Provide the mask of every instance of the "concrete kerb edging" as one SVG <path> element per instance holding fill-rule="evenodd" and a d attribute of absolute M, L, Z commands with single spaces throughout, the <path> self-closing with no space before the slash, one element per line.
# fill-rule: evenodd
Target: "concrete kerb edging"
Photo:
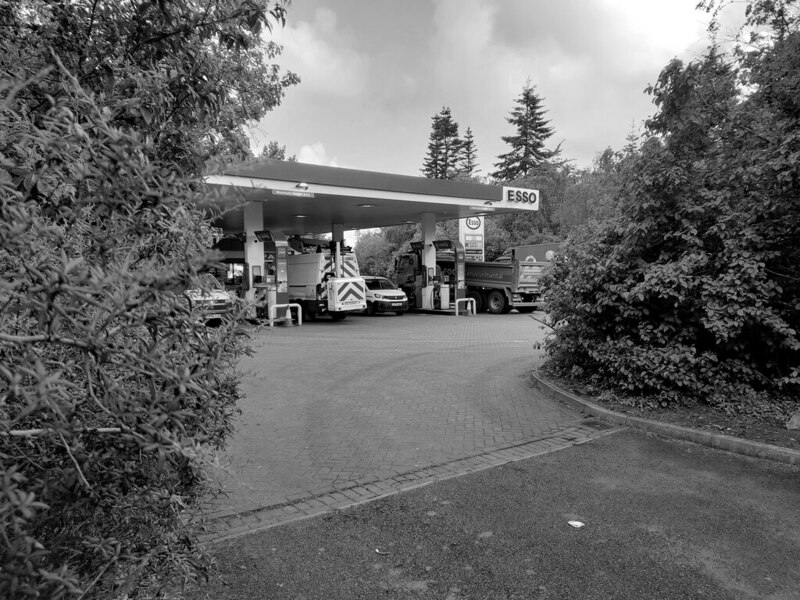
<path fill-rule="evenodd" d="M 800 451 L 725 435 L 712 433 L 676 425 L 658 422 L 639 417 L 630 416 L 604 408 L 559 388 L 541 377 L 535 372 L 531 370 L 530 375 L 533 385 L 550 395 L 551 399 L 560 401 L 582 412 L 616 425 L 626 426 L 727 451 L 754 457 L 800 466 Z"/>
<path fill-rule="evenodd" d="M 485 470 L 547 454 L 589 442 L 594 439 L 618 432 L 621 429 L 612 427 L 604 431 L 593 431 L 591 435 L 584 438 L 561 438 L 562 434 L 572 434 L 570 426 L 559 433 L 486 453 L 457 460 L 450 464 L 466 461 L 472 464 L 465 470 L 459 469 L 452 471 L 439 469 L 448 464 L 425 467 L 420 471 L 431 471 L 425 479 L 396 487 L 376 495 L 334 505 L 309 513 L 289 516 L 283 515 L 271 521 L 268 517 L 265 522 L 244 524 L 200 536 L 200 542 L 210 546 L 285 525 L 343 511 L 402 493 L 408 492 L 451 479 L 473 474 Z M 510 456 L 506 453 L 533 445 L 537 447 L 524 450 L 518 454 Z M 559 438 L 563 440 L 556 445 L 549 445 L 548 441 Z M 226 516 L 244 518 L 241 512 Z M 474 463 L 478 459 L 487 461 L 480 464 Z M 264 507 L 264 511 L 270 511 L 272 507 Z"/>

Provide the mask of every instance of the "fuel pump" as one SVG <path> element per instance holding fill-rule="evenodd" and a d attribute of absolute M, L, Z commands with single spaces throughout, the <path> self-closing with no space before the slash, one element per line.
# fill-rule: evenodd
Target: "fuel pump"
<path fill-rule="evenodd" d="M 435 267 L 428 267 L 428 275 L 429 283 L 433 288 L 431 296 L 432 308 L 435 310 L 440 310 L 443 308 L 442 299 L 442 280 L 440 267 L 438 265 Z"/>
<path fill-rule="evenodd" d="M 286 236 L 282 231 L 275 230 L 269 231 L 264 230 L 255 232 L 257 238 L 264 243 L 264 273 L 259 283 L 253 283 L 257 290 L 257 297 L 264 297 L 262 310 L 268 316 L 269 307 L 278 304 L 287 304 L 289 300 L 288 287 L 287 258 L 289 245 Z"/>
<path fill-rule="evenodd" d="M 409 306 L 416 309 L 451 310 L 455 305 L 457 300 L 466 297 L 465 273 L 465 251 L 461 242 L 448 240 L 437 240 L 432 243 L 437 250 L 435 266 L 423 264 L 424 242 L 411 242 L 412 253 L 399 256 L 395 261 L 394 267 L 397 284 L 405 292 L 409 299 Z"/>
<path fill-rule="evenodd" d="M 464 298 L 466 293 L 465 278 L 465 253 L 463 245 L 459 241 L 447 240 L 435 240 L 433 244 L 437 251 L 437 268 L 441 269 L 441 281 L 438 295 L 440 299 L 438 308 L 448 310 L 455 305 L 457 299 Z"/>
<path fill-rule="evenodd" d="M 424 243 L 420 241 L 411 242 L 411 247 L 415 257 L 415 261 L 413 273 L 413 283 L 413 291 L 412 289 L 413 296 L 406 291 L 412 306 L 420 308 L 427 308 L 423 306 L 423 288 L 427 287 L 428 283 L 428 275 L 422 263 L 422 252 L 424 247 Z"/>

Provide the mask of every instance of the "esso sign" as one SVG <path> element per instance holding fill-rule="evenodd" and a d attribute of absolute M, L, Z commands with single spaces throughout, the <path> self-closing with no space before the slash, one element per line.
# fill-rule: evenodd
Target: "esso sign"
<path fill-rule="evenodd" d="M 472 230 L 476 230 L 480 228 L 481 224 L 481 219 L 478 217 L 470 217 L 466 219 L 466 224 L 468 228 Z"/>
<path fill-rule="evenodd" d="M 531 210 L 538 210 L 539 198 L 539 191 L 537 190 L 521 188 L 503 187 L 503 201 L 510 203 L 519 204 L 521 208 L 525 207 Z"/>

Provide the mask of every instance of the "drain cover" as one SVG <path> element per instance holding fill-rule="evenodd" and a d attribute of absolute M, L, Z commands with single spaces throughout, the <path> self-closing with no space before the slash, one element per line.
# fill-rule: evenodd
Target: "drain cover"
<path fill-rule="evenodd" d="M 586 426 L 600 431 L 609 429 L 613 428 L 613 425 L 608 424 L 599 420 L 593 418 L 585 420 L 582 424 Z"/>

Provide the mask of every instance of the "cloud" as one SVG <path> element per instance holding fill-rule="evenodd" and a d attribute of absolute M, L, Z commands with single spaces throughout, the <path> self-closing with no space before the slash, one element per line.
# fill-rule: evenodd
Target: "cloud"
<path fill-rule="evenodd" d="M 264 143 L 275 139 L 306 161 L 324 165 L 343 160 L 356 168 L 418 175 L 430 133 L 431 117 L 449 105 L 462 133 L 469 126 L 475 137 L 481 174 L 490 173 L 498 155 L 509 150 L 501 138 L 514 132 L 506 120 L 528 77 L 536 87 L 555 132 L 549 146 L 553 147 L 563 140 L 562 157 L 575 160 L 577 166 L 590 166 L 592 158 L 606 147 L 622 148 L 626 136 L 656 110 L 644 90 L 674 56 L 692 61 L 707 47 L 706 25 L 709 15 L 695 10 L 696 0 L 502 0 L 430 0 L 423 2 L 399 2 L 395 0 L 299 0 L 290 5 L 288 25 L 273 38 L 285 48 L 276 63 L 301 75 L 302 84 L 288 90 L 283 104 L 267 115 L 258 128 Z"/>
<path fill-rule="evenodd" d="M 353 35 L 348 29 L 339 26 L 336 13 L 326 8 L 319 8 L 314 12 L 313 22 L 299 21 L 294 25 L 288 24 L 283 28 L 276 28 L 272 40 L 282 45 L 283 49 L 280 60 L 282 66 L 297 73 L 301 78 L 304 90 L 318 94 L 331 95 L 353 98 L 366 93 L 370 57 L 355 50 L 355 40 Z"/>
<path fill-rule="evenodd" d="M 489 3 L 478 0 L 437 0 L 434 16 L 436 31 L 430 44 L 437 77 L 432 87 L 443 91 L 439 104 L 449 105 L 461 127 L 471 126 L 476 137 L 482 171 L 486 173 L 497 156 L 508 149 L 499 138 L 514 132 L 505 120 L 529 77 L 536 87 L 555 132 L 549 143 L 552 148 L 563 140 L 563 156 L 577 160 L 580 166 L 588 166 L 595 155 L 607 146 L 622 147 L 625 135 L 655 109 L 643 91 L 648 84 L 655 81 L 661 69 L 676 55 L 694 59 L 705 47 L 706 16 L 695 11 L 695 0 L 565 0 L 533 3 L 529 0 L 506 0 L 502 3 Z"/>
<path fill-rule="evenodd" d="M 329 157 L 323 143 L 318 141 L 312 144 L 302 146 L 297 154 L 297 160 L 301 163 L 336 167 L 340 166 L 337 161 L 336 157 Z"/>

